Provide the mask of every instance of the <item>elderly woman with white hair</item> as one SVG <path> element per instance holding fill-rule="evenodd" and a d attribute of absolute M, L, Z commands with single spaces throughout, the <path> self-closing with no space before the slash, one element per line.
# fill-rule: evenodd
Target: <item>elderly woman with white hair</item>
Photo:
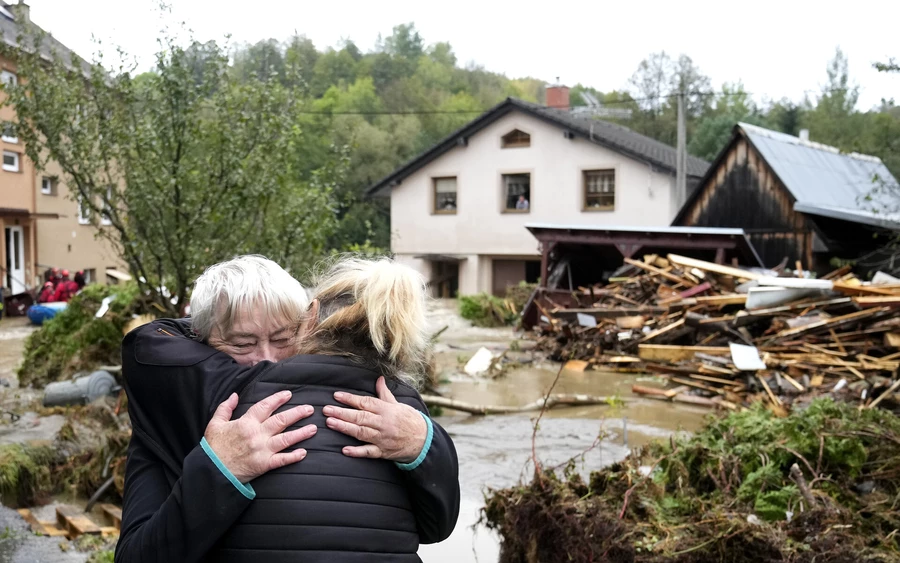
<path fill-rule="evenodd" d="M 453 531 L 460 507 L 456 452 L 447 433 L 431 420 L 413 384 L 421 377 L 427 338 L 424 328 L 424 283 L 418 273 L 389 261 L 344 260 L 334 267 L 317 287 L 316 300 L 309 304 L 304 290 L 273 263 L 257 257 L 245 257 L 211 268 L 199 281 L 192 301 L 193 325 L 220 353 L 188 335 L 185 321 L 161 320 L 130 333 L 123 343 L 123 368 L 134 430 L 127 469 L 122 531 L 116 561 L 417 561 L 417 544 L 441 541 Z M 298 426 L 308 416 L 313 424 Z"/>

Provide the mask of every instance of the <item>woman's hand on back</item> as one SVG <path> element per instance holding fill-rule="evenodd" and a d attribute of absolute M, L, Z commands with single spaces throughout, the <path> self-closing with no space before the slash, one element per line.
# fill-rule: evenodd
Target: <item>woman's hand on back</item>
<path fill-rule="evenodd" d="M 292 395 L 291 391 L 282 391 L 266 398 L 252 406 L 244 415 L 235 420 L 230 420 L 238 402 L 238 394 L 233 394 L 218 407 L 206 429 L 204 437 L 221 462 L 242 483 L 246 483 L 270 471 L 303 460 L 307 453 L 305 449 L 299 448 L 289 452 L 282 452 L 287 448 L 311 437 L 316 433 L 316 426 L 311 424 L 285 433 L 286 428 L 311 415 L 314 409 L 309 405 L 301 405 L 273 415 L 277 409 L 289 401 Z"/>
<path fill-rule="evenodd" d="M 354 408 L 344 408 L 332 406 L 324 406 L 323 413 L 327 417 L 326 424 L 329 428 L 348 435 L 366 443 L 365 445 L 343 447 L 343 454 L 352 457 L 381 458 L 401 463 L 410 463 L 416 459 L 424 446 L 427 437 L 428 427 L 420 412 L 410 406 L 398 402 L 388 388 L 383 377 L 379 377 L 376 384 L 377 397 L 361 396 L 340 392 L 334 394 L 336 401 Z"/>

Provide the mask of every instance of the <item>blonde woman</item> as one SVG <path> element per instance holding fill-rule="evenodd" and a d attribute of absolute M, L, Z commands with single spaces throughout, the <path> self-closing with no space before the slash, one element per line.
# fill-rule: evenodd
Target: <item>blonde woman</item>
<path fill-rule="evenodd" d="M 248 501 L 236 516 L 228 508 L 207 504 L 202 519 L 193 506 L 184 506 L 173 523 L 157 525 L 155 534 L 138 534 L 117 551 L 117 561 L 209 560 L 214 561 L 349 561 L 418 561 L 418 544 L 444 540 L 454 528 L 460 507 L 456 452 L 448 435 L 431 420 L 415 386 L 421 381 L 428 338 L 425 328 L 425 284 L 419 273 L 388 260 L 345 259 L 336 264 L 318 282 L 313 300 L 301 316 L 295 347 L 297 355 L 274 364 L 263 362 L 251 367 L 220 365 L 217 374 L 201 369 L 193 376 L 204 402 L 195 411 L 213 414 L 201 435 L 198 423 L 188 423 L 181 442 L 197 444 L 216 468 L 206 477 L 218 494 L 234 499 L 236 492 Z M 221 436 L 250 418 L 274 430 L 267 441 L 290 462 L 260 474 L 250 440 L 230 440 L 231 458 L 224 462 L 216 453 Z M 388 408 L 418 410 L 416 416 L 392 419 L 411 426 L 397 435 L 419 435 L 418 424 L 425 432 L 421 443 L 385 440 L 375 434 L 389 433 L 379 410 Z M 152 409 L 142 409 L 142 425 L 150 435 L 164 435 L 160 429 L 179 425 L 171 416 L 157 416 Z M 146 399 L 133 384 L 128 395 L 131 401 Z M 304 456 L 296 455 L 298 441 L 303 440 Z M 184 533 L 193 525 L 205 533 Z M 126 480 L 126 520 L 129 493 Z M 128 532 L 123 519 L 123 540 Z"/>

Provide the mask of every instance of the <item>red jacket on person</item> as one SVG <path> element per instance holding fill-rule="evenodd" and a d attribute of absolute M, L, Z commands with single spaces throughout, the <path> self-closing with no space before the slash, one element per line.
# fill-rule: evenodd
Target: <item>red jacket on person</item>
<path fill-rule="evenodd" d="M 63 279 L 57 286 L 56 290 L 51 301 L 58 302 L 68 302 L 79 290 L 77 283 L 68 279 Z"/>

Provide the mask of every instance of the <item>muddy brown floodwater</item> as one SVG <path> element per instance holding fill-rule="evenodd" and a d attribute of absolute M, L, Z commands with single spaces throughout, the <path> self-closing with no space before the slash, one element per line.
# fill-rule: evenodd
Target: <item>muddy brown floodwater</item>
<path fill-rule="evenodd" d="M 536 441 L 537 454 L 544 466 L 558 465 L 589 448 L 602 431 L 605 437 L 597 447 L 589 452 L 579 466 L 585 473 L 624 458 L 631 449 L 679 431 L 692 431 L 698 427 L 707 411 L 689 406 L 668 404 L 631 396 L 631 385 L 651 378 L 590 371 L 582 373 L 563 371 L 554 392 L 617 396 L 631 400 L 624 407 L 592 406 L 553 409 L 544 416 Z M 499 552 L 499 540 L 485 529 L 475 527 L 486 488 L 511 486 L 531 473 L 533 419 L 537 413 L 481 417 L 455 413 L 449 410 L 436 419 L 452 434 L 459 456 L 462 498 L 460 519 L 454 534 L 443 543 L 420 548 L 420 555 L 425 563 L 473 561 L 496 563 Z M 538 399 L 546 393 L 557 373 L 558 364 L 534 362 L 528 350 L 529 344 L 509 329 L 476 329 L 456 314 L 456 301 L 436 301 L 431 305 L 429 321 L 434 330 L 447 327 L 436 346 L 438 372 L 442 381 L 441 390 L 446 396 L 469 403 L 497 405 L 521 405 Z M 85 554 L 61 553 L 53 540 L 30 535 L 24 522 L 10 509 L 0 507 L 0 530 L 7 526 L 16 531 L 16 541 L 0 540 L 0 561 L 84 561 Z M 0 325 L 0 381 L 11 388 L 0 392 L 2 403 L 6 404 L 30 392 L 18 389 L 14 370 L 21 358 L 25 339 L 33 330 L 24 319 L 4 319 Z M 463 374 L 462 366 L 482 345 L 498 353 L 508 349 L 514 340 L 523 351 L 509 353 L 522 363 L 497 379 L 475 378 Z M 7 443 L 21 432 L 7 424 L 0 432 L 0 443 Z M 51 430 L 57 421 L 43 419 L 27 423 Z"/>
<path fill-rule="evenodd" d="M 579 393 L 622 397 L 630 400 L 624 407 L 592 406 L 553 409 L 544 415 L 536 440 L 536 452 L 545 468 L 560 464 L 589 448 L 602 431 L 607 436 L 578 465 L 585 473 L 624 458 L 632 448 L 638 447 L 653 439 L 664 439 L 675 432 L 689 432 L 698 428 L 708 410 L 648 400 L 632 395 L 631 386 L 638 381 L 647 382 L 652 378 L 592 371 L 582 372 L 563 371 L 553 393 Z M 452 435 L 459 456 L 462 499 L 460 520 L 452 536 L 440 544 L 422 547 L 419 553 L 425 563 L 472 561 L 496 563 L 499 553 L 499 539 L 483 528 L 475 528 L 486 488 L 510 486 L 531 474 L 533 419 L 538 413 L 484 417 L 455 414 L 449 410 L 436 420 Z M 436 348 L 439 375 L 444 382 L 440 389 L 446 396 L 469 403 L 497 405 L 521 405 L 544 397 L 560 367 L 553 363 L 528 363 L 494 379 L 473 378 L 462 373 L 462 364 L 482 346 L 499 353 L 519 338 L 511 329 L 475 329 L 455 314 L 455 301 L 439 301 L 434 304 L 430 321 L 434 330 L 447 326 Z M 527 363 L 530 359 L 530 353 L 510 354 Z M 530 343 L 521 340 L 517 346 L 526 351 Z"/>

